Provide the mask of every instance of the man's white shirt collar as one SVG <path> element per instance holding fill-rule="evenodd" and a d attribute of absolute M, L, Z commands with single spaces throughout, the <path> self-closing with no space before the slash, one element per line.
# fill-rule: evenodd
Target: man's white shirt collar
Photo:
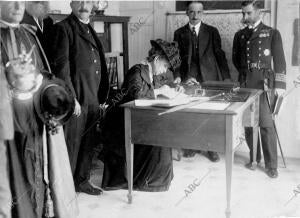
<path fill-rule="evenodd" d="M 195 28 L 195 30 L 197 35 L 197 37 L 200 29 L 200 27 L 202 22 L 200 21 L 198 24 L 194 25 L 193 26 L 190 22 L 189 25 L 191 31 L 194 26 Z"/>
<path fill-rule="evenodd" d="M 254 29 L 254 31 L 256 31 L 256 27 L 262 22 L 262 20 L 258 20 L 258 21 L 253 24 L 255 25 L 249 25 L 249 29 Z"/>
<path fill-rule="evenodd" d="M 87 21 L 84 21 L 78 17 L 77 17 L 79 21 L 85 24 L 89 24 L 90 20 L 89 18 Z"/>

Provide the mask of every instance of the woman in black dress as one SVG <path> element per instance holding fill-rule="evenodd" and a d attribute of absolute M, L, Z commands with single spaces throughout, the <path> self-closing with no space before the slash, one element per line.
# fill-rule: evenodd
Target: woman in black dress
<path fill-rule="evenodd" d="M 137 99 L 144 98 L 154 99 L 158 95 L 169 89 L 172 83 L 169 68 L 173 71 L 180 65 L 180 60 L 179 51 L 177 47 L 177 43 L 170 43 L 160 39 L 155 40 L 151 40 L 152 47 L 149 52 L 149 56 L 142 63 L 134 65 L 126 74 L 122 88 L 120 92 L 111 102 L 116 106 L 107 112 L 107 116 L 105 121 L 104 134 L 105 145 L 104 160 L 104 171 L 102 187 L 107 190 L 111 190 L 123 188 L 127 188 L 126 167 L 126 161 L 124 139 L 124 110 L 117 105 Z M 171 148 L 164 148 L 148 145 L 139 145 L 134 147 L 134 160 L 133 187 L 135 190 L 155 192 L 156 191 L 167 191 L 173 177 L 173 169 Z"/>

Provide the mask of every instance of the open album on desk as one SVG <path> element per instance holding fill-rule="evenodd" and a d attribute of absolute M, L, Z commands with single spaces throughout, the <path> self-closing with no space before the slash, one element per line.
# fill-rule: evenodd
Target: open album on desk
<path fill-rule="evenodd" d="M 174 98 L 170 99 L 159 97 L 156 99 L 139 99 L 135 100 L 135 106 L 151 106 L 168 107 L 173 107 L 175 106 L 187 104 L 193 101 L 201 99 L 205 99 L 208 97 L 192 97 L 182 93 L 180 94 Z"/>
<path fill-rule="evenodd" d="M 163 93 L 161 93 L 157 96 L 158 98 L 169 99 L 180 99 L 188 97 L 188 95 L 186 94 L 175 90 L 175 88 L 169 88 L 165 90 L 164 89 Z"/>
<path fill-rule="evenodd" d="M 190 95 L 178 92 L 173 89 L 165 90 L 162 95 L 158 95 L 158 99 L 141 99 L 135 100 L 135 106 L 147 106 L 170 107 L 168 108 L 182 105 L 186 105 L 186 108 L 203 109 L 214 110 L 225 110 L 230 104 L 230 102 L 245 102 L 248 98 L 251 92 L 243 90 L 240 90 L 232 92 L 225 92 L 221 90 L 209 90 L 201 89 L 201 94 L 198 93 L 197 90 L 189 88 L 192 90 L 187 90 Z M 186 104 L 193 104 L 189 105 Z"/>
<path fill-rule="evenodd" d="M 188 104 L 194 101 L 202 100 L 206 100 L 209 98 L 207 97 L 193 97 L 183 94 L 181 95 L 176 97 L 172 99 L 159 98 L 157 99 L 139 99 L 135 100 L 135 106 L 139 106 L 143 107 L 150 106 L 165 107 L 169 108 L 175 106 Z M 189 108 L 198 109 L 203 109 L 220 110 L 224 110 L 231 104 L 228 102 L 223 102 L 219 101 L 217 102 L 210 101 L 206 102 L 200 103 Z"/>
<path fill-rule="evenodd" d="M 139 99 L 135 100 L 135 105 L 138 106 L 152 106 L 169 107 L 173 107 L 175 106 L 187 104 L 193 101 L 201 99 L 206 99 L 206 97 L 193 97 L 183 93 L 176 91 L 172 88 L 171 88 L 168 90 L 164 91 L 164 93 L 159 95 L 158 96 L 156 99 Z"/>

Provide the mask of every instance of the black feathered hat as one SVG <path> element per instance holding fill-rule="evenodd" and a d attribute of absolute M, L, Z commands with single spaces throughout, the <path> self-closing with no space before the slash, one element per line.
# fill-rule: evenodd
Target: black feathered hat
<path fill-rule="evenodd" d="M 181 62 L 181 60 L 178 47 L 178 43 L 174 41 L 175 42 L 168 42 L 164 40 L 160 39 L 155 39 L 157 40 L 150 40 L 151 45 L 156 49 L 162 50 L 169 62 L 172 69 L 175 70 L 180 66 Z"/>

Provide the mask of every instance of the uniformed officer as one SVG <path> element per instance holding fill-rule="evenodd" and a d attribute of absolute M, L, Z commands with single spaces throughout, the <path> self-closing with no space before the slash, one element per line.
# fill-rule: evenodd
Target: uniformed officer
<path fill-rule="evenodd" d="M 260 17 L 260 6 L 261 2 L 257 1 L 244 1 L 242 5 L 243 23 L 248 26 L 237 32 L 234 37 L 233 46 L 233 62 L 239 73 L 239 81 L 242 87 L 252 88 L 264 90 L 264 92 L 261 96 L 260 101 L 260 118 L 259 122 L 261 133 L 262 148 L 263 150 L 266 172 L 269 177 L 274 178 L 278 177 L 277 166 L 277 147 L 275 131 L 272 119 L 271 108 L 273 101 L 275 95 L 281 95 L 285 92 L 286 84 L 285 80 L 286 76 L 286 65 L 282 43 L 282 40 L 279 31 L 263 24 Z M 252 128 L 246 128 L 245 130 L 247 143 L 250 149 L 250 163 L 252 162 Z M 257 162 L 260 162 L 260 150 L 258 147 Z M 246 168 L 251 165 L 246 163 Z"/>

